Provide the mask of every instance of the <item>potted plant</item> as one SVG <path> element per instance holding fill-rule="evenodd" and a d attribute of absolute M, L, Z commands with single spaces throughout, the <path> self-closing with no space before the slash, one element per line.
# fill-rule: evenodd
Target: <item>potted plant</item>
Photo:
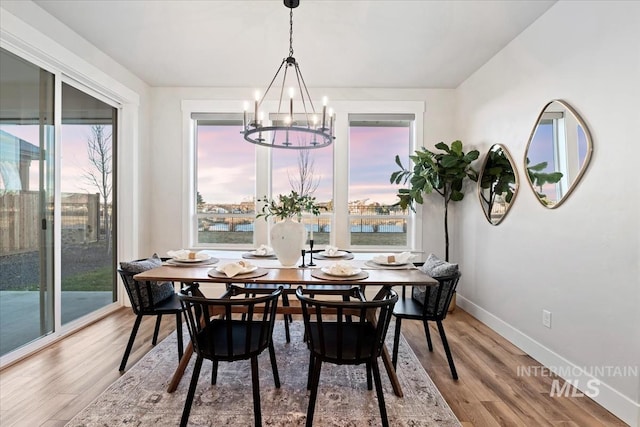
<path fill-rule="evenodd" d="M 410 158 L 413 163 L 413 169 L 406 169 L 402 164 L 397 154 L 394 161 L 401 169 L 391 174 L 390 182 L 397 184 L 410 182 L 409 188 L 400 188 L 397 195 L 400 200 L 396 204 L 405 209 L 409 207 L 414 210 L 414 202 L 420 204 L 424 203 L 423 194 L 430 194 L 434 191 L 442 196 L 444 200 L 445 261 L 449 261 L 448 203 L 462 200 L 464 196 L 463 184 L 467 178 L 477 182 L 478 172 L 470 166 L 479 156 L 478 150 L 473 150 L 465 154 L 463 150 L 463 145 L 461 141 L 457 140 L 452 142 L 450 147 L 442 141 L 434 146 L 443 152 L 436 153 L 424 148 L 415 152 Z"/>
<path fill-rule="evenodd" d="M 288 195 L 279 194 L 277 199 L 269 199 L 265 197 L 256 201 L 264 203 L 258 216 L 267 219 L 272 216 L 276 217 L 283 220 L 274 224 L 271 229 L 270 236 L 271 245 L 278 259 L 283 266 L 292 266 L 296 265 L 301 255 L 301 251 L 306 243 L 307 235 L 306 229 L 300 220 L 303 212 L 309 212 L 314 215 L 320 215 L 320 208 L 316 203 L 316 198 L 309 195 L 302 195 L 295 191 L 291 191 Z M 297 216 L 298 222 L 292 219 Z"/>
<path fill-rule="evenodd" d="M 552 205 L 553 203 L 543 191 L 543 187 L 548 184 L 557 184 L 563 177 L 562 172 L 545 172 L 548 166 L 548 162 L 544 161 L 530 167 L 530 160 L 527 156 L 526 161 L 527 172 L 529 180 L 536 193 L 537 196 L 543 205 L 548 206 Z"/>
<path fill-rule="evenodd" d="M 515 190 L 517 183 L 515 172 L 507 152 L 498 145 L 494 145 L 488 152 L 480 177 L 479 187 L 480 189 L 479 193 L 482 206 L 485 215 L 490 223 L 495 225 L 499 223 L 506 213 L 506 209 L 495 209 L 496 204 L 508 207 L 511 203 L 515 195 Z M 500 215 L 496 220 L 493 215 Z"/>

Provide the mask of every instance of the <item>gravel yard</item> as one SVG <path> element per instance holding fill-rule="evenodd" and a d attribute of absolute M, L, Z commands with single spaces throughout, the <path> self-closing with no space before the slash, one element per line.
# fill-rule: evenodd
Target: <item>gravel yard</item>
<path fill-rule="evenodd" d="M 36 250 L 19 254 L 0 256 L 0 291 L 9 290 L 23 290 L 37 285 L 39 281 L 39 254 Z M 100 241 L 94 243 L 71 245 L 65 245 L 62 254 L 62 278 L 93 270 L 100 266 L 109 266 L 111 261 L 106 252 L 106 242 Z"/>

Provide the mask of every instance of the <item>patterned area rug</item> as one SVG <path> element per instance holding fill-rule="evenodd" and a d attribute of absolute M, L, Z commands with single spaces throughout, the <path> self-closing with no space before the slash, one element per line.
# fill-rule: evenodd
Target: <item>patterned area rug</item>
<path fill-rule="evenodd" d="M 178 426 L 194 362 L 194 356 L 176 392 L 170 394 L 166 392 L 169 381 L 177 364 L 177 349 L 175 332 L 154 348 L 95 400 L 68 423 L 67 427 L 166 426 Z M 275 324 L 274 341 L 281 383 L 281 389 L 275 388 L 267 350 L 259 358 L 262 414 L 264 426 L 304 426 L 309 394 L 306 388 L 308 361 L 308 351 L 302 341 L 303 321 L 294 321 L 291 325 L 291 343 L 285 342 L 283 322 Z M 399 351 L 398 374 L 404 394 L 403 399 L 395 396 L 381 361 L 380 367 L 390 426 L 461 426 L 458 421 L 402 336 Z M 220 363 L 216 386 L 210 385 L 211 362 L 204 360 L 189 420 L 189 426 L 253 426 L 253 418 L 250 365 L 249 361 Z M 344 427 L 377 426 L 381 423 L 375 390 L 367 391 L 365 366 L 336 366 L 324 363 L 322 368 L 314 421 L 315 426 L 340 426 Z M 388 349 L 392 348 L 392 332 L 387 337 Z"/>

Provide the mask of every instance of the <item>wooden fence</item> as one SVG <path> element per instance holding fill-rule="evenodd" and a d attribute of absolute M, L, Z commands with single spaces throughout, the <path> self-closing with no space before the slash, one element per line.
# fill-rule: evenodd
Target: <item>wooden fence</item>
<path fill-rule="evenodd" d="M 0 193 L 0 255 L 5 255 L 39 250 L 40 242 L 40 234 L 43 216 L 39 204 L 39 191 L 20 191 L 14 192 Z M 61 214 L 62 238 L 64 243 L 84 243 L 98 240 L 99 235 L 100 215 L 100 199 L 99 194 L 62 193 Z"/>

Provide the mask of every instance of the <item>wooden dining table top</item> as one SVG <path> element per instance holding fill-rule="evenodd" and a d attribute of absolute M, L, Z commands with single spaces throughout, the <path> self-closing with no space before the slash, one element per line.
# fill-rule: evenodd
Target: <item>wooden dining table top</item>
<path fill-rule="evenodd" d="M 315 277 L 311 274 L 321 267 L 330 264 L 326 262 L 319 262 L 315 268 L 305 267 L 284 268 L 270 263 L 251 260 L 258 268 L 266 270 L 266 274 L 259 277 L 245 278 L 241 276 L 231 277 L 224 277 L 224 275 L 209 276 L 209 271 L 217 266 L 236 261 L 231 259 L 222 259 L 214 265 L 181 267 L 170 265 L 163 265 L 138 274 L 134 276 L 135 280 L 142 281 L 172 281 L 188 283 L 248 283 L 271 284 L 311 285 L 348 284 L 370 286 L 435 286 L 439 282 L 415 267 L 403 268 L 383 268 L 385 267 L 369 268 L 361 262 L 352 263 L 356 267 L 360 268 L 368 274 L 367 278 L 356 280 L 346 277 L 337 277 L 334 281 Z"/>

